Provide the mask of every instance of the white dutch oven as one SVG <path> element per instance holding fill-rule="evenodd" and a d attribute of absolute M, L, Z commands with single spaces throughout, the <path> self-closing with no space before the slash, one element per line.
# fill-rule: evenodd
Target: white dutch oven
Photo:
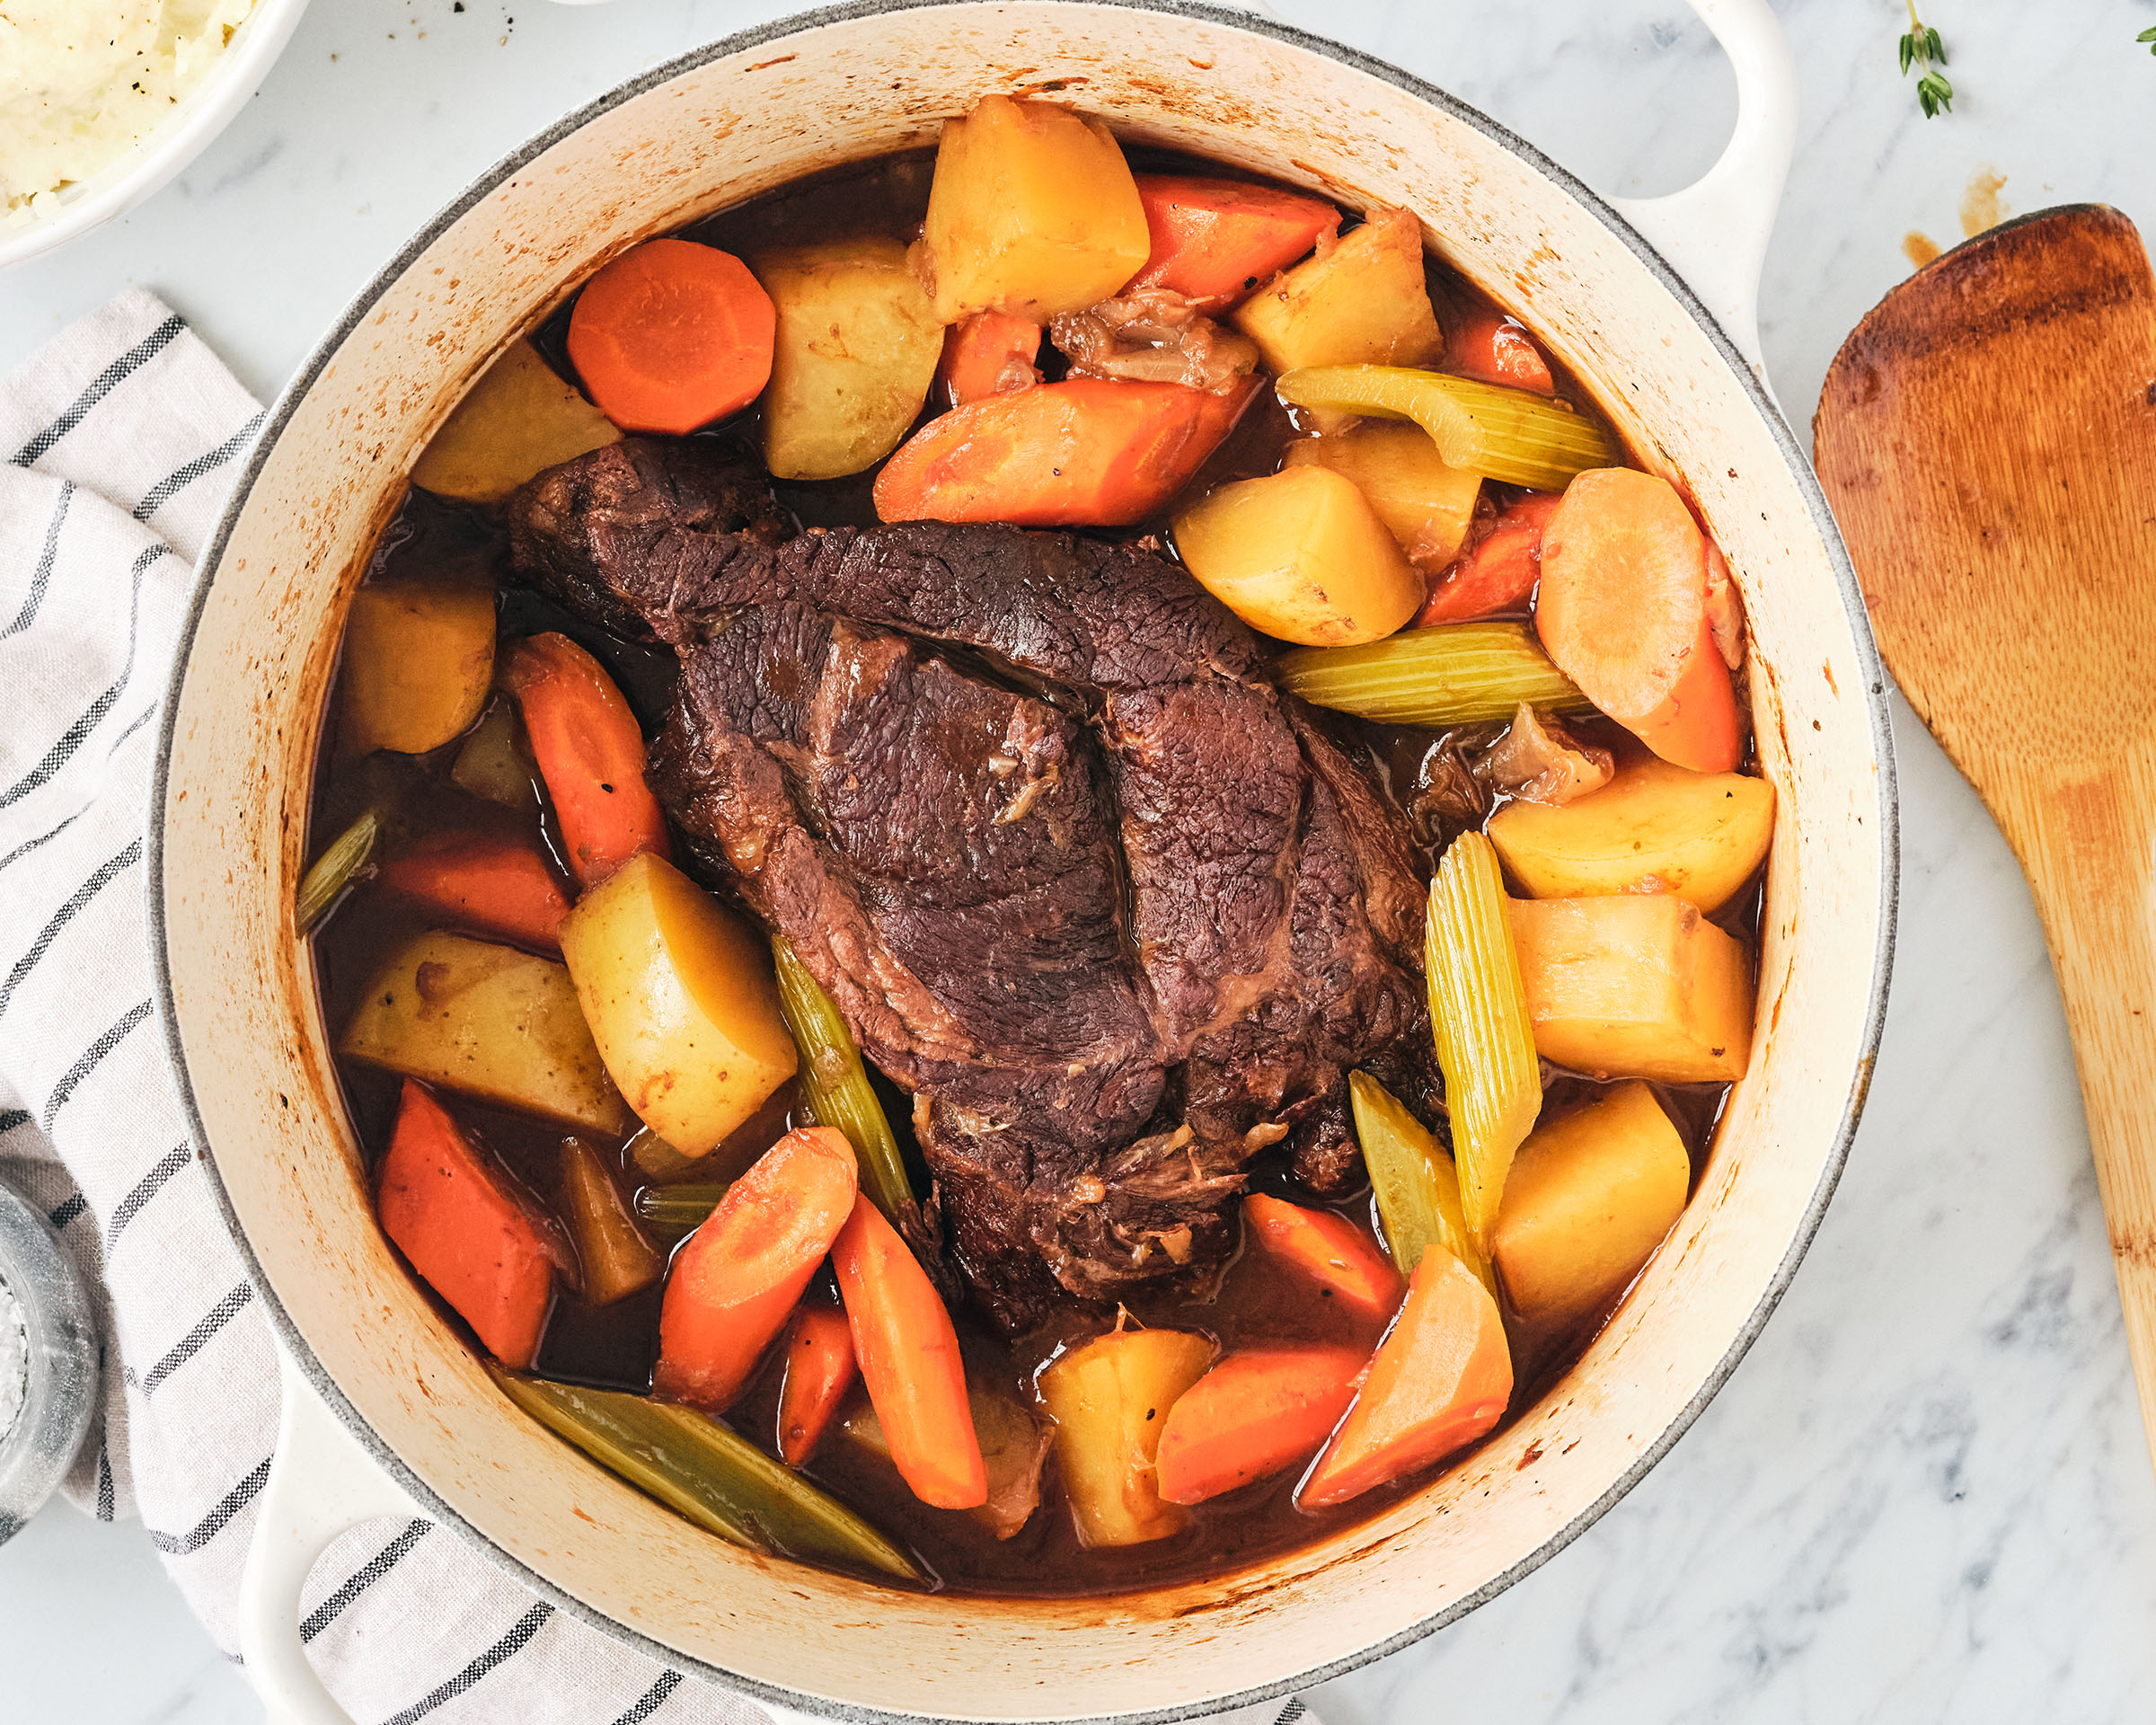
<path fill-rule="evenodd" d="M 409 246 L 357 303 L 285 394 L 211 547 L 171 694 L 153 847 L 166 1024 L 197 1135 L 290 1355 L 286 1421 L 246 1585 L 244 1658 L 274 1706 L 296 1718 L 337 1717 L 298 1649 L 297 1588 L 327 1538 L 365 1515 L 420 1510 L 456 1529 L 545 1598 L 657 1658 L 772 1702 L 858 1717 L 1166 1720 L 1281 1693 L 1400 1648 L 1489 1597 L 1561 1548 L 1637 1481 L 1698 1414 L 1763 1324 L 1821 1218 L 1868 1083 L 1885 999 L 1896 858 L 1890 748 L 1879 669 L 1845 555 L 1803 456 L 1756 379 L 1753 296 L 1794 131 L 1794 76 L 1763 0 L 1693 0 L 1736 62 L 1737 134 L 1708 179 L 1675 198 L 1613 208 L 1489 120 L 1390 67 L 1272 23 L 1198 6 L 976 1 L 841 8 L 729 40 L 624 86 L 503 163 Z M 1754 632 L 1749 676 L 1762 762 L 1781 797 L 1760 964 L 1759 1037 L 1693 1202 L 1617 1316 L 1564 1380 L 1493 1443 L 1365 1524 L 1219 1579 L 1113 1598 L 1010 1602 L 906 1594 L 738 1550 L 682 1522 L 517 1414 L 429 1306 L 376 1229 L 309 966 L 291 924 L 322 709 L 346 604 L 416 456 L 473 376 L 599 265 L 639 240 L 835 163 L 932 141 L 939 123 L 987 92 L 1054 91 L 1139 138 L 1209 153 L 1354 204 L 1406 204 L 1446 260 L 1535 325 L 1650 463 L 1689 489 L 1737 573 Z"/>

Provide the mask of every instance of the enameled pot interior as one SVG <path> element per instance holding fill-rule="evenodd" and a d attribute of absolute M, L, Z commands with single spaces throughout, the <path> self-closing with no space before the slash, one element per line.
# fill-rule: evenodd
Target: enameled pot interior
<path fill-rule="evenodd" d="M 1549 164 L 1433 92 L 1284 31 L 1217 14 L 1043 1 L 835 13 L 717 47 L 602 102 L 490 176 L 391 266 L 281 403 L 211 556 L 169 723 L 158 864 L 169 1023 L 201 1136 L 268 1301 L 325 1392 L 422 1500 L 560 1603 L 656 1653 L 781 1698 L 898 1715 L 1018 1719 L 1162 1714 L 1271 1691 L 1401 1642 L 1517 1578 L 1606 1507 L 1692 1419 L 1757 1329 L 1816 1224 L 1869 1072 L 1891 912 L 1892 813 L 1876 666 L 1831 526 L 1785 430 L 1666 272 Z M 314 751 L 345 604 L 417 453 L 475 372 L 601 262 L 639 239 L 836 163 L 920 144 L 985 92 L 1051 92 L 1109 119 L 1126 136 L 1223 157 L 1358 205 L 1407 204 L 1449 261 L 1527 318 L 1599 395 L 1643 456 L 1689 489 L 1732 562 L 1755 642 L 1749 673 L 1763 765 L 1781 797 L 1761 957 L 1760 1037 L 1693 1202 L 1614 1321 L 1545 1400 L 1485 1448 L 1371 1521 L 1235 1575 L 1116 1598 L 1006 1602 L 904 1594 L 738 1551 L 685 1525 L 513 1412 L 421 1297 L 376 1229 L 290 907 L 304 860 Z"/>

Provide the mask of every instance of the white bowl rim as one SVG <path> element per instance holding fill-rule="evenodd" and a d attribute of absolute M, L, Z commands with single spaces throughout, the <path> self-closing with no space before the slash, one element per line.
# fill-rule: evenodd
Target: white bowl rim
<path fill-rule="evenodd" d="M 229 125 L 257 91 L 290 38 L 309 0 L 257 0 L 219 62 L 180 105 L 179 111 L 84 182 L 86 189 L 50 218 L 34 217 L 21 226 L 0 226 L 0 270 L 49 252 L 134 208 L 174 179 Z"/>
<path fill-rule="evenodd" d="M 101 1337 L 82 1275 L 54 1229 L 50 1215 L 5 1181 L 0 1181 L 0 1286 L 14 1299 L 27 1342 L 22 1399 L 11 1427 L 0 1431 L 0 1545 L 27 1525 L 70 1471 L 84 1444 L 99 1401 Z"/>
<path fill-rule="evenodd" d="M 1735 374 L 1790 472 L 1826 552 L 1864 677 L 1863 693 L 1878 771 L 1880 906 L 1865 1020 L 1840 1128 L 1810 1199 L 1765 1291 L 1697 1393 L 1601 1496 L 1505 1571 L 1405 1631 L 1296 1675 L 1215 1699 L 1065 1721 L 1065 1725 L 1172 1725 L 1286 1696 L 1356 1670 L 1423 1640 L 1507 1590 L 1570 1544 L 1634 1488 L 1690 1429 L 1742 1361 L 1780 1303 L 1817 1232 L 1843 1169 L 1877 1066 L 1895 950 L 1900 860 L 1898 789 L 1886 679 L 1854 569 L 1810 462 L 1758 376 L 1682 277 L 1605 199 L 1531 144 L 1457 98 L 1388 62 L 1262 14 L 1204 0 L 1090 0 L 1091 4 L 1195 20 L 1261 35 L 1338 62 L 1400 88 L 1519 156 L 1603 223 L 1677 300 Z M 659 1662 L 755 1700 L 857 1725 L 977 1725 L 973 1721 L 839 1703 L 734 1673 L 643 1634 L 569 1593 L 486 1538 L 381 1439 L 323 1367 L 265 1275 L 225 1188 L 197 1102 L 179 1028 L 164 903 L 165 812 L 180 695 L 216 567 L 279 435 L 348 336 L 437 238 L 503 181 L 584 125 L 700 66 L 796 33 L 879 15 L 978 0 L 845 0 L 734 32 L 657 66 L 580 106 L 483 172 L 423 227 L 373 278 L 282 389 L 200 559 L 163 700 L 148 814 L 149 935 L 160 1020 L 181 1103 L 223 1216 L 264 1307 L 294 1363 L 346 1429 L 429 1517 L 448 1525 L 485 1558 L 555 1608 Z"/>

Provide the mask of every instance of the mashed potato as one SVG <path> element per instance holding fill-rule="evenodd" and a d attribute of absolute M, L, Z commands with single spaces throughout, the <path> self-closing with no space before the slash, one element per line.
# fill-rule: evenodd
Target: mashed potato
<path fill-rule="evenodd" d="M 136 146 L 163 122 L 213 66 L 254 3 L 243 0 L 0 0 L 0 201 L 10 222 L 24 222 L 56 208 L 60 189 L 87 178 Z"/>

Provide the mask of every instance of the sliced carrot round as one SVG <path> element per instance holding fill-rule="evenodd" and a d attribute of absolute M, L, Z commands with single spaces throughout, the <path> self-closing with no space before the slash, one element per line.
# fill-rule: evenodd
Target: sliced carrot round
<path fill-rule="evenodd" d="M 1627 726 L 1662 759 L 1698 773 L 1721 773 L 1735 769 L 1742 758 L 1742 727 L 1730 672 L 1713 638 L 1710 624 L 1703 622 L 1692 649 L 1684 660 L 1667 697 L 1655 711 Z"/>
<path fill-rule="evenodd" d="M 1741 730 L 1727 668 L 1712 641 L 1707 612 L 1708 545 L 1688 507 L 1666 480 L 1630 469 L 1609 468 L 1586 471 L 1573 479 L 1542 531 L 1535 618 L 1538 633 L 1551 659 L 1597 708 L 1630 729 L 1666 761 L 1699 771 L 1729 771 L 1741 753 Z"/>
<path fill-rule="evenodd" d="M 1518 321 L 1502 313 L 1486 312 L 1471 315 L 1453 325 L 1447 349 L 1447 363 L 1464 376 L 1491 384 L 1523 388 L 1544 394 L 1554 393 L 1554 381 L 1547 362 L 1532 338 Z"/>
<path fill-rule="evenodd" d="M 383 865 L 381 879 L 385 889 L 421 901 L 450 919 L 450 925 L 492 934 L 545 951 L 558 951 L 560 926 L 570 907 L 568 898 L 543 854 L 530 843 L 495 836 L 445 834 Z"/>
<path fill-rule="evenodd" d="M 1437 1461 L 1488 1432 L 1504 1414 L 1515 1384 L 1509 1347 L 1496 1302 L 1479 1278 L 1452 1252 L 1435 1247 L 1427 1252 L 1410 1280 L 1408 1299 L 1374 1358 L 1356 1400 L 1297 1494 L 1300 1504 L 1312 1508 L 1338 1504 Z"/>
<path fill-rule="evenodd" d="M 1533 599 L 1541 573 L 1541 551 L 1543 530 L 1560 500 L 1557 495 L 1535 492 L 1520 499 L 1479 532 L 1471 529 L 1470 541 L 1454 564 L 1434 586 L 1413 626 L 1476 620 L 1525 609 Z"/>
<path fill-rule="evenodd" d="M 654 1376 L 654 1394 L 711 1411 L 721 1410 L 738 1394 L 783 1325 L 853 1210 L 857 1187 L 856 1161 L 849 1141 L 831 1128 L 806 1128 L 787 1134 L 738 1180 L 674 1259 L 660 1315 L 660 1356 Z"/>
<path fill-rule="evenodd" d="M 987 1476 L 971 1411 L 963 1362 L 952 1320 L 932 1283 L 898 1234 L 864 1195 L 830 1251 L 861 1374 L 900 1475 L 917 1498 L 934 1508 L 976 1508 L 987 1501 Z"/>
<path fill-rule="evenodd" d="M 1242 1349 L 1220 1361 L 1172 1404 L 1156 1456 L 1161 1497 L 1170 1503 L 1194 1504 L 1267 1477 L 1305 1459 L 1325 1441 L 1356 1395 L 1355 1380 L 1367 1358 L 1360 1349 L 1333 1347 Z"/>
<path fill-rule="evenodd" d="M 1339 212 L 1325 200 L 1267 186 L 1214 178 L 1144 173 L 1136 181 L 1149 228 L 1151 249 L 1147 263 L 1131 283 L 1131 288 L 1163 287 L 1208 310 L 1217 310 L 1241 300 L 1276 272 L 1295 262 L 1339 225 Z"/>
<path fill-rule="evenodd" d="M 594 402 L 615 425 L 631 431 L 685 434 L 738 411 L 755 399 L 770 378 L 776 315 L 771 298 L 740 259 L 712 247 L 675 238 L 647 241 L 605 266 L 588 282 L 572 312 L 568 340 L 569 355 Z"/>
<path fill-rule="evenodd" d="M 1259 1247 L 1316 1283 L 1324 1295 L 1364 1317 L 1382 1323 L 1397 1308 L 1405 1288 L 1398 1269 L 1371 1238 L 1345 1217 L 1331 1212 L 1305 1208 L 1259 1192 L 1245 1198 L 1243 1214 L 1252 1239 Z"/>
<path fill-rule="evenodd" d="M 561 831 L 570 865 L 581 886 L 596 885 L 632 856 L 647 850 L 667 859 L 670 854 L 664 816 L 645 779 L 647 754 L 641 730 L 625 698 L 591 654 L 565 636 L 549 632 L 517 641 L 503 662 L 503 683 L 518 700 L 530 744 Z"/>
<path fill-rule="evenodd" d="M 806 1127 L 787 1133 L 732 1184 L 676 1261 L 676 1279 L 739 1300 L 761 1294 L 792 1275 L 803 1265 L 815 1267 L 851 1214 L 857 1188 L 857 1162 L 850 1142 L 832 1127 Z"/>
<path fill-rule="evenodd" d="M 1008 523 L 1024 526 L 1118 526 L 1135 523 L 1170 500 L 1227 436 L 1257 393 L 1257 380 L 1246 377 L 1224 394 L 1213 394 L 1173 384 L 1073 378 L 976 400 L 930 420 L 889 458 L 872 488 L 879 519 Z"/>
<path fill-rule="evenodd" d="M 1038 383 L 1039 374 L 1035 365 L 1043 333 L 1041 324 L 991 309 L 979 312 L 950 327 L 937 376 L 939 395 L 949 406 L 957 407 Z"/>
<path fill-rule="evenodd" d="M 392 1142 L 381 1172 L 377 1203 L 381 1225 L 424 1280 L 471 1325 L 484 1346 L 505 1364 L 520 1370 L 530 1366 L 552 1304 L 556 1273 L 572 1261 L 553 1222 L 463 1129 L 438 1101 L 420 1084 L 406 1079 Z"/>
<path fill-rule="evenodd" d="M 835 1415 L 859 1374 L 849 1324 L 842 1309 L 826 1304 L 806 1304 L 799 1308 L 790 1326 L 778 1420 L 778 1438 L 781 1458 L 797 1468 L 809 1457 Z"/>

